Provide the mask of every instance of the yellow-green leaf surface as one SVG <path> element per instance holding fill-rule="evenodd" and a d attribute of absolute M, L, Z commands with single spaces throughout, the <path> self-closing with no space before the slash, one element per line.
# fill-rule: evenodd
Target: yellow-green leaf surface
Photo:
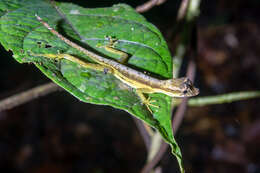
<path fill-rule="evenodd" d="M 35 13 L 59 32 L 72 41 L 107 58 L 118 59 L 118 55 L 108 52 L 98 46 L 108 44 L 108 40 L 104 37 L 109 36 L 119 39 L 114 48 L 128 53 L 130 58 L 126 65 L 137 70 L 149 72 L 148 74 L 161 78 L 171 78 L 172 66 L 172 60 L 167 45 L 158 29 L 153 25 L 146 21 L 146 19 L 129 6 L 124 4 L 120 4 L 105 8 L 85 8 L 69 3 L 53 3 L 43 0 L 0 0 L 0 41 L 6 50 L 11 50 L 15 59 L 21 63 L 33 62 L 41 71 L 53 81 L 82 101 L 95 104 L 108 105 L 124 110 L 144 121 L 159 131 L 166 142 L 170 144 L 174 153 L 180 163 L 181 157 L 181 153 L 172 133 L 170 108 L 171 98 L 162 94 L 149 94 L 160 108 L 150 107 L 154 111 L 153 116 L 140 101 L 134 90 L 117 79 L 113 75 L 91 69 L 87 69 L 67 60 L 54 61 L 43 57 L 31 56 L 32 54 L 36 54 L 53 53 L 51 54 L 65 53 L 73 55 L 81 59 L 89 62 L 93 62 L 90 58 L 65 43 L 50 32 L 36 19 Z"/>

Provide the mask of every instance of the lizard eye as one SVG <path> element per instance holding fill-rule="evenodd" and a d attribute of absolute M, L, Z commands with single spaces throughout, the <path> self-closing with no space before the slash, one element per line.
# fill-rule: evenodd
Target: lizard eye
<path fill-rule="evenodd" d="M 188 78 L 184 83 L 185 90 L 186 90 L 192 87 L 192 83 Z"/>
<path fill-rule="evenodd" d="M 185 95 L 187 95 L 191 89 L 192 87 L 192 82 L 188 79 L 186 79 L 183 84 L 183 89 L 182 93 Z"/>
<path fill-rule="evenodd" d="M 185 82 L 186 86 L 190 87 L 192 84 L 192 83 L 188 78 Z"/>
<path fill-rule="evenodd" d="M 184 89 L 183 94 L 187 94 L 188 92 L 189 91 L 185 90 Z"/>

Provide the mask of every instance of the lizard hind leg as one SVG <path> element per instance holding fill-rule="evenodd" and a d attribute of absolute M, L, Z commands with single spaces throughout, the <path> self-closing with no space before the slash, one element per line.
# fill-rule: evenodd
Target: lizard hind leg
<path fill-rule="evenodd" d="M 117 61 L 121 63 L 122 64 L 126 64 L 129 58 L 129 56 L 126 52 L 116 49 L 115 46 L 118 42 L 118 39 L 114 38 L 110 36 L 107 36 L 104 38 L 108 39 L 109 43 L 108 44 L 103 46 L 98 46 L 104 48 L 105 50 L 109 52 L 120 56 L 120 57 Z"/>
<path fill-rule="evenodd" d="M 143 93 L 144 93 L 143 90 L 144 89 L 136 89 L 136 92 L 139 97 L 144 105 L 145 105 L 151 114 L 153 114 L 153 112 L 150 107 L 158 108 L 160 107 L 151 103 L 153 103 L 157 101 L 155 100 L 151 100 L 150 97 L 146 98 Z"/>

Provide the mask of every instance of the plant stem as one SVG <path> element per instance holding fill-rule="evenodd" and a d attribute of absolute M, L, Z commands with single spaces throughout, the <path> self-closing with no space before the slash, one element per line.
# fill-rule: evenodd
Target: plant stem
<path fill-rule="evenodd" d="M 190 106 L 204 106 L 216 104 L 231 103 L 231 102 L 245 100 L 255 98 L 259 98 L 260 96 L 260 91 L 246 91 L 242 92 L 236 92 L 225 94 L 214 96 L 209 96 L 193 98 L 189 99 L 188 104 Z M 174 105 L 179 105 L 181 102 L 181 100 L 178 100 L 174 102 Z"/>
<path fill-rule="evenodd" d="M 43 96 L 55 91 L 57 91 L 60 87 L 57 85 L 53 83 L 47 83 L 28 90 L 15 95 L 11 96 L 0 101 L 0 111 L 2 111 L 10 109 L 28 102 L 32 100 L 41 96 Z"/>

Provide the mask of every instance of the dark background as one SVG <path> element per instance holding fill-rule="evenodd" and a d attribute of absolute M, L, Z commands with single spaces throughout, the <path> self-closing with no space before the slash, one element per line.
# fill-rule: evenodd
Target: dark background
<path fill-rule="evenodd" d="M 144 144 L 131 116 L 125 112 L 106 106 L 100 106 L 83 103 L 64 91 L 59 91 L 7 111 L 0 112 L 0 170 L 4 172 L 12 172 L 16 173 L 29 172 L 33 173 L 50 172 L 58 173 L 63 172 L 123 173 L 130 173 L 139 172 L 145 163 L 146 153 Z M 220 0 L 204 0 L 201 4 L 201 12 L 198 21 L 198 47 L 199 55 L 196 59 L 197 69 L 196 84 L 200 89 L 200 96 L 214 95 L 237 91 L 260 90 L 260 1 L 256 0 L 245 1 L 241 0 L 232 1 Z M 221 173 L 256 173 L 260 172 L 259 164 L 260 160 L 260 122 L 259 118 L 260 104 L 259 99 L 255 99 L 226 104 L 200 107 L 190 107 L 176 137 L 182 151 L 186 169 L 190 172 Z M 20 64 L 11 57 L 11 53 L 5 51 L 1 46 L 1 64 L 0 75 L 1 79 L 0 92 L 0 99 L 45 83 L 49 81 L 33 64 Z M 174 41 L 172 33 L 176 24 L 175 20 L 180 1 L 169 1 L 144 13 L 145 17 L 159 28 L 165 37 L 174 55 Z M 171 156 L 170 149 L 160 162 L 164 173 L 178 172 L 175 158 Z M 119 1 L 93 1 L 89 2 L 81 0 L 73 2 L 85 7 L 104 7 L 113 5 Z M 125 0 L 120 2 L 127 3 L 135 7 L 146 1 Z"/>

